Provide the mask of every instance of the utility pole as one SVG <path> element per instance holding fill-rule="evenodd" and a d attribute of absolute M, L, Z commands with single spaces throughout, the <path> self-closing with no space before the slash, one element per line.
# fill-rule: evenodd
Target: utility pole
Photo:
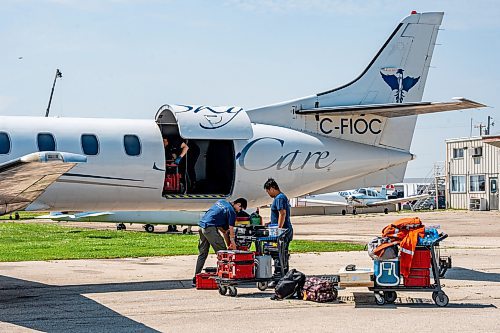
<path fill-rule="evenodd" d="M 51 102 L 53 95 L 56 82 L 57 78 L 62 78 L 62 74 L 59 69 L 56 69 L 56 72 L 50 96 L 47 109 L 45 115 L 45 117 L 48 117 L 50 110 Z"/>
<path fill-rule="evenodd" d="M 490 135 L 491 133 L 491 126 L 494 126 L 495 125 L 493 121 L 492 122 L 493 118 L 490 116 L 488 116 L 487 127 L 485 133 L 485 135 Z"/>

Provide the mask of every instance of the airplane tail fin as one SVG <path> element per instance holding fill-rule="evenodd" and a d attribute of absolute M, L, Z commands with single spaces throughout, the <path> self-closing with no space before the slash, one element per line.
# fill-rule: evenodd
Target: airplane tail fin
<path fill-rule="evenodd" d="M 282 126 L 285 119 L 287 126 L 327 136 L 360 143 L 405 151 L 409 151 L 416 123 L 418 112 L 411 112 L 410 106 L 424 107 L 425 103 L 421 102 L 437 35 L 444 13 L 440 12 L 431 12 L 427 13 L 413 13 L 402 20 L 363 72 L 351 82 L 337 88 L 299 99 L 266 106 L 247 111 L 253 122 Z M 377 114 L 375 109 L 387 106 L 384 113 Z M 447 111 L 433 106 L 432 112 Z M 367 106 L 366 110 L 352 110 L 361 106 Z M 322 112 L 331 107 L 333 111 L 328 114 Z M 393 112 L 396 106 L 401 109 L 399 113 Z M 351 107 L 343 110 L 342 107 Z M 288 115 L 292 114 L 292 120 Z"/>
<path fill-rule="evenodd" d="M 398 103 L 421 101 L 439 27 L 442 21 L 444 13 L 440 12 L 416 13 L 414 12 L 401 21 L 385 43 L 364 71 L 353 81 L 340 87 L 317 94 L 319 107 L 338 105 Z"/>

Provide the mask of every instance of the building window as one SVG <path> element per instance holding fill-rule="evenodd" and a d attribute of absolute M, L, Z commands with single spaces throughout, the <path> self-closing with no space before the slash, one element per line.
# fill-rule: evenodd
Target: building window
<path fill-rule="evenodd" d="M 83 134 L 81 137 L 81 142 L 83 153 L 87 155 L 97 155 L 99 152 L 99 143 L 96 136 L 92 134 Z"/>
<path fill-rule="evenodd" d="M 484 192 L 485 190 L 485 176 L 483 175 L 471 175 L 470 178 L 470 192 Z"/>
<path fill-rule="evenodd" d="M 124 144 L 125 150 L 127 155 L 132 156 L 137 156 L 141 154 L 141 144 L 138 137 L 135 135 L 125 135 L 124 138 Z"/>
<path fill-rule="evenodd" d="M 56 145 L 55 140 L 53 135 L 49 133 L 39 133 L 37 136 L 37 142 L 39 151 L 56 151 Z"/>
<path fill-rule="evenodd" d="M 10 138 L 8 134 L 4 132 L 0 132 L 0 154 L 8 154 L 10 151 L 11 147 L 11 143 Z"/>
<path fill-rule="evenodd" d="M 451 192 L 454 193 L 465 193 L 466 191 L 466 177 L 464 176 L 452 176 L 451 179 Z"/>
<path fill-rule="evenodd" d="M 482 147 L 475 147 L 474 149 L 473 147 L 473 152 L 472 156 L 474 157 L 478 157 L 482 156 Z"/>
<path fill-rule="evenodd" d="M 454 148 L 453 151 L 453 158 L 457 159 L 459 158 L 463 158 L 464 156 L 464 149 L 462 148 Z"/>

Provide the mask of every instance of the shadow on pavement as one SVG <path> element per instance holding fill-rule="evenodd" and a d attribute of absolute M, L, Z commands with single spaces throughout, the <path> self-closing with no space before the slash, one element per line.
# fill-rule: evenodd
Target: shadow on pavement
<path fill-rule="evenodd" d="M 490 273 L 478 271 L 466 268 L 458 267 L 453 267 L 447 271 L 445 275 L 445 279 L 452 280 L 460 280 L 481 281 L 496 282 L 500 282 L 500 273 Z"/>
<path fill-rule="evenodd" d="M 0 321 L 36 330 L 47 332 L 81 332 L 104 331 L 129 332 L 158 332 L 158 331 L 122 315 L 91 299 L 87 298 L 82 294 L 138 291 L 185 289 L 191 288 L 191 280 L 152 281 L 142 282 L 55 286 L 19 279 L 4 276 L 0 276 Z"/>

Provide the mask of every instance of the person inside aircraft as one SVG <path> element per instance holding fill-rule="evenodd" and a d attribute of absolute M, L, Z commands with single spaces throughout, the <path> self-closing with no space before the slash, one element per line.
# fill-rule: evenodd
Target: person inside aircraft
<path fill-rule="evenodd" d="M 277 183 L 273 178 L 269 178 L 264 184 L 264 188 L 269 196 L 274 199 L 273 200 L 271 207 L 270 223 L 268 225 L 271 227 L 285 228 L 284 240 L 285 254 L 285 258 L 288 258 L 289 254 L 288 249 L 289 245 L 293 238 L 293 227 L 290 218 L 290 204 L 288 199 L 284 193 L 280 189 Z M 275 260 L 275 275 L 280 274 L 281 267 L 280 266 L 279 260 Z M 284 273 L 288 272 L 288 260 L 285 261 Z"/>
<path fill-rule="evenodd" d="M 163 140 L 167 164 L 173 163 L 179 166 L 179 170 L 184 180 L 186 187 L 192 191 L 195 187 L 196 179 L 195 165 L 200 153 L 199 147 L 193 142 L 189 142 L 183 139 L 179 136 L 173 136 L 171 137 L 164 137 Z"/>
<path fill-rule="evenodd" d="M 247 208 L 247 200 L 243 198 L 239 198 L 234 201 L 230 202 L 224 199 L 217 201 L 204 215 L 198 223 L 199 229 L 199 242 L 198 247 L 199 253 L 195 270 L 195 276 L 193 279 L 193 285 L 196 281 L 196 274 L 201 272 L 208 256 L 210 245 L 215 252 L 222 250 L 231 249 L 236 249 L 234 227 L 236 219 L 236 214 Z M 224 237 L 218 232 L 222 231 Z"/>

